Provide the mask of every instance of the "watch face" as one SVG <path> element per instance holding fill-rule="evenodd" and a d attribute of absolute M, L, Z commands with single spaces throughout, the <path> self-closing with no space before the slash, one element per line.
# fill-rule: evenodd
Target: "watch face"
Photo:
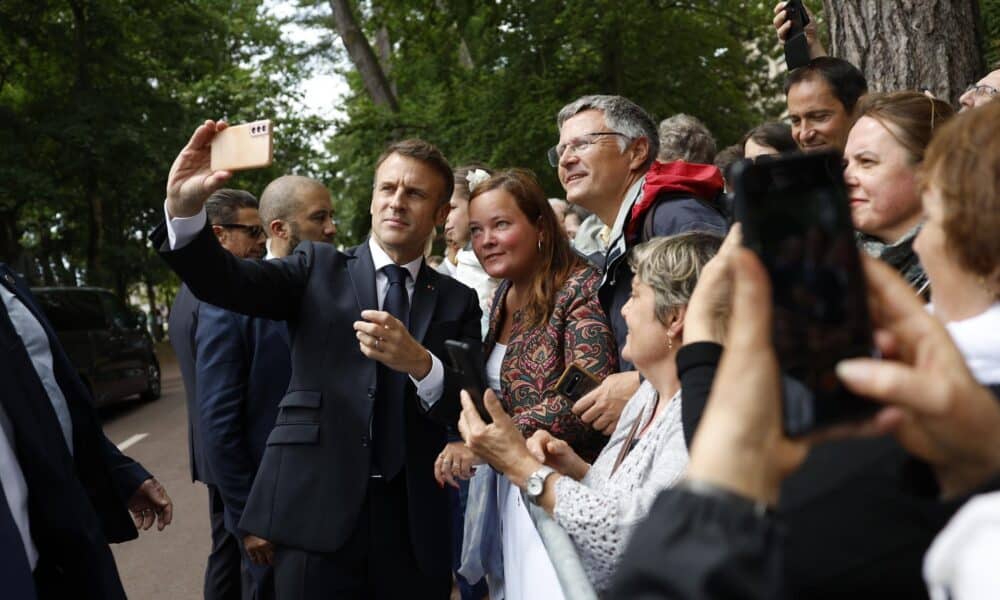
<path fill-rule="evenodd" d="M 543 486 L 544 480 L 536 476 L 532 476 L 527 483 L 526 490 L 529 496 L 537 496 L 541 494 L 543 490 Z"/>

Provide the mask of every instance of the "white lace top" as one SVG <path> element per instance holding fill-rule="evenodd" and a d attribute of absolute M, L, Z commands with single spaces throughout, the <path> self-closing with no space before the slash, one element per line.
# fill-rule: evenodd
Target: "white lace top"
<path fill-rule="evenodd" d="M 555 487 L 556 498 L 554 518 L 568 533 L 575 545 L 593 585 L 599 592 L 606 590 L 634 526 L 645 517 L 659 492 L 677 483 L 684 474 L 688 461 L 688 453 L 683 434 L 680 391 L 670 399 L 669 403 L 612 475 L 611 471 L 636 418 L 642 418 L 640 432 L 653 413 L 656 395 L 655 388 L 646 380 L 624 408 L 615 432 L 584 478 L 578 482 L 569 477 L 558 478 Z"/>

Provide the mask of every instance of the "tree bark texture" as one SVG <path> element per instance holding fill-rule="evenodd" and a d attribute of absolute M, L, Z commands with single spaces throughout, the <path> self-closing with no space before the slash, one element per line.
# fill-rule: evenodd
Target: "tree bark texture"
<path fill-rule="evenodd" d="M 979 42 L 979 8 L 977 0 L 823 0 L 824 12 L 827 18 L 831 55 L 847 60 L 857 66 L 865 73 L 871 91 L 930 90 L 937 97 L 955 102 L 966 87 L 981 75 L 983 63 Z"/>
<path fill-rule="evenodd" d="M 374 103 L 378 106 L 387 108 L 393 112 L 399 112 L 398 102 L 388 79 L 379 62 L 371 45 L 358 25 L 352 11 L 348 0 L 329 0 L 335 24 L 353 65 L 360 75 L 366 90 Z"/>

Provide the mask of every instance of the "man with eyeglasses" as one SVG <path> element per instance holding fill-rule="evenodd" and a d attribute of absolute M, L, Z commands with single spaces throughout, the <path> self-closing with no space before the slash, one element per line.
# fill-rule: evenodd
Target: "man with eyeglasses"
<path fill-rule="evenodd" d="M 627 259 L 629 250 L 637 244 L 654 237 L 676 234 L 694 229 L 704 230 L 702 223 L 716 223 L 721 234 L 725 229 L 725 221 L 717 211 L 691 198 L 679 199 L 660 205 L 658 193 L 648 184 L 646 175 L 659 153 L 659 138 L 656 125 L 646 111 L 625 97 L 611 95 L 592 95 L 581 97 L 562 108 L 558 114 L 559 143 L 548 151 L 549 164 L 558 169 L 559 179 L 565 190 L 567 201 L 593 212 L 610 230 L 607 250 L 590 258 L 606 271 L 598 295 L 614 331 L 619 351 L 619 373 L 609 376 L 598 388 L 581 398 L 572 409 L 583 421 L 606 434 L 613 432 L 624 405 L 640 385 L 639 374 L 620 355 L 628 330 L 620 311 L 630 295 L 632 272 Z M 651 215 L 647 227 L 644 218 L 635 216 L 633 211 L 649 193 L 658 205 L 644 207 Z"/>
<path fill-rule="evenodd" d="M 960 97 L 959 101 L 960 105 L 960 112 L 983 105 L 996 99 L 1000 93 L 1000 68 L 991 72 L 974 84 L 969 87 Z"/>
<path fill-rule="evenodd" d="M 231 528 L 226 527 L 224 494 L 219 480 L 232 474 L 218 472 L 210 466 L 209 447 L 216 448 L 225 441 L 220 429 L 210 430 L 211 420 L 202 419 L 206 412 L 205 393 L 220 386 L 219 379 L 212 380 L 223 355 L 216 345 L 205 344 L 205 336 L 219 331 L 220 309 L 202 303 L 195 298 L 186 285 L 182 285 L 174 301 L 168 322 L 170 339 L 180 366 L 187 397 L 190 464 L 192 480 L 206 483 L 209 495 L 212 547 L 206 567 L 203 596 L 208 599 L 241 599 L 241 544 Z M 242 258 L 262 258 L 265 250 L 264 230 L 258 212 L 258 203 L 253 195 L 243 190 L 221 189 L 212 194 L 206 205 L 207 216 L 213 232 L 221 245 L 233 255 Z M 238 337 L 243 333 L 224 326 L 223 337 Z M 215 371 L 207 371 L 210 375 L 199 378 L 208 364 L 216 366 Z M 277 393 L 282 395 L 288 376 Z M 198 348 L 199 340 L 204 347 Z"/>

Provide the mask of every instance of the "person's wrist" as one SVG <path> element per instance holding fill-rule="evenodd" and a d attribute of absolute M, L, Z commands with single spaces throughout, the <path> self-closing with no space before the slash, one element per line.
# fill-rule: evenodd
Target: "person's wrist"
<path fill-rule="evenodd" d="M 729 489 L 760 502 L 764 502 L 770 505 L 775 504 L 780 492 L 781 478 L 770 466 L 771 460 L 767 452 L 760 448 L 744 444 L 717 444 L 708 452 L 700 452 L 697 437 L 688 468 L 688 477 L 712 483 Z"/>
<path fill-rule="evenodd" d="M 529 454 L 526 456 L 522 456 L 513 462 L 509 468 L 503 472 L 513 484 L 522 489 L 525 489 L 528 478 L 536 471 L 544 465 Z"/>
<path fill-rule="evenodd" d="M 409 371 L 409 373 L 416 381 L 421 381 L 428 376 L 433 366 L 433 361 L 430 352 L 423 348 L 421 348 L 422 352 L 422 356 Z"/>

